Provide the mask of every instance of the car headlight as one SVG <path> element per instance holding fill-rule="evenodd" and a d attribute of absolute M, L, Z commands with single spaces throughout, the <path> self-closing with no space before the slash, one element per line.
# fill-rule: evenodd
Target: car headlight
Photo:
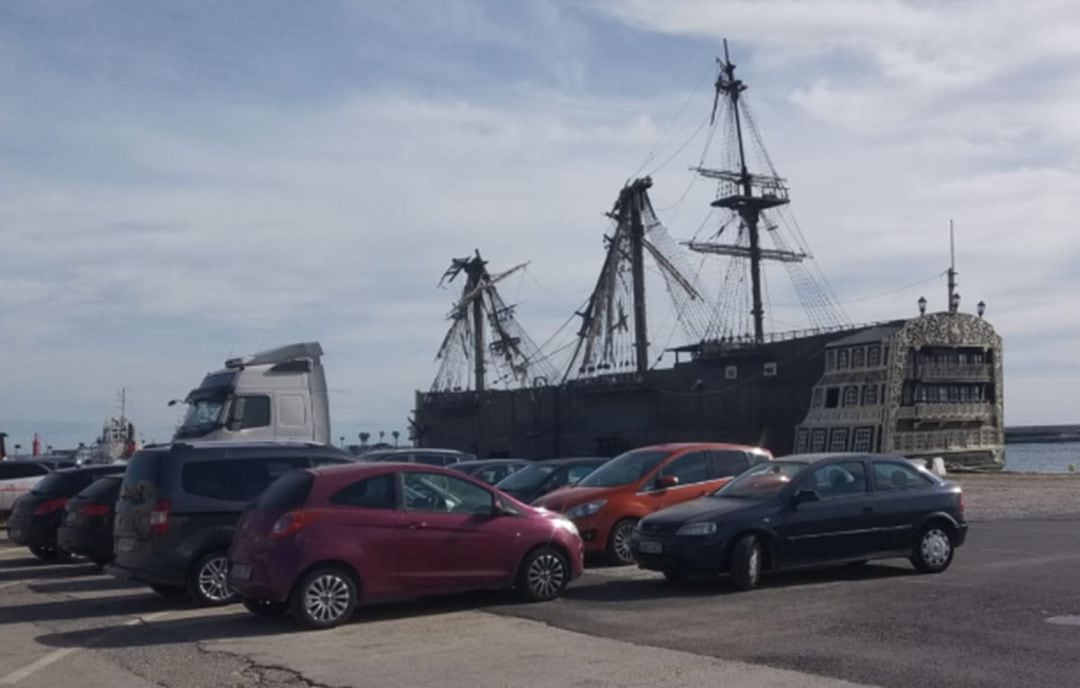
<path fill-rule="evenodd" d="M 580 518 L 592 515 L 601 510 L 606 503 L 606 500 L 597 500 L 599 501 L 590 502 L 579 505 L 571 509 L 565 513 L 566 517 L 571 519 L 576 518 Z"/>
<path fill-rule="evenodd" d="M 717 527 L 715 523 L 709 522 L 698 522 L 684 525 L 677 531 L 677 535 L 684 536 L 702 536 L 715 534 Z"/>
<path fill-rule="evenodd" d="M 567 518 L 561 516 L 553 519 L 555 526 L 565 530 L 576 536 L 579 535 L 579 531 L 576 525 L 572 521 Z"/>

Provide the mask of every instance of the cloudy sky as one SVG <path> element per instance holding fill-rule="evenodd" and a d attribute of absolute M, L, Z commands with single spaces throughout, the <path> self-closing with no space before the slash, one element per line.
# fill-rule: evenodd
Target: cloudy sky
<path fill-rule="evenodd" d="M 653 200 L 673 236 L 688 239 L 706 216 L 707 201 L 686 171 L 703 150 L 690 136 L 708 111 L 714 57 L 727 36 L 773 160 L 792 187 L 793 208 L 823 271 L 854 321 L 911 315 L 920 294 L 943 307 L 949 219 L 956 220 L 961 291 L 969 308 L 981 298 L 1006 342 L 1007 423 L 1080 421 L 1080 307 L 1080 241 L 1075 228 L 1080 192 L 1080 7 L 1074 2 L 724 1 L 470 2 L 55 2 L 0 4 L 0 426 L 25 446 L 35 430 L 58 447 L 93 438 L 126 386 L 130 413 L 146 438 L 165 439 L 177 418 L 166 400 L 184 394 L 225 357 L 291 341 L 320 340 L 326 349 L 335 436 L 404 428 L 415 390 L 429 387 L 453 292 L 435 288 L 450 259 L 481 248 L 495 270 L 531 261 L 503 290 L 536 340 L 545 340 L 588 295 L 601 259 L 604 217 L 623 182 L 639 171 L 654 172 Z"/>

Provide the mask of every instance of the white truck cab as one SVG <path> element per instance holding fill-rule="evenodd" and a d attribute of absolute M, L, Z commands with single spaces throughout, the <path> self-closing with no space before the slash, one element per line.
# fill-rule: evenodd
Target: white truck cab
<path fill-rule="evenodd" d="M 318 341 L 287 345 L 255 354 L 226 360 L 224 369 L 207 374 L 198 388 L 191 391 L 184 400 L 188 407 L 184 420 L 175 432 L 174 439 L 228 440 L 277 439 L 307 440 L 329 445 L 331 439 L 326 381 L 321 359 L 323 351 Z"/>

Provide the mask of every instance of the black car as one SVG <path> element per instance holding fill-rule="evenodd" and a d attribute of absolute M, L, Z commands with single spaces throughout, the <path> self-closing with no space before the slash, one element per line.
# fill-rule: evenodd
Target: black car
<path fill-rule="evenodd" d="M 99 478 L 68 501 L 62 523 L 57 534 L 58 547 L 63 551 L 88 558 L 100 567 L 111 560 L 113 552 L 113 530 L 114 510 L 123 480 L 122 475 L 112 475 Z"/>
<path fill-rule="evenodd" d="M 245 510 L 272 481 L 288 471 L 322 465 L 354 462 L 353 456 L 330 446 L 299 442 L 182 442 L 144 449 L 129 459 L 116 509 L 114 560 L 105 570 L 116 577 L 143 581 L 162 596 L 186 595 L 199 604 L 225 604 L 235 597 L 226 584 L 227 554 L 237 522 Z"/>
<path fill-rule="evenodd" d="M 57 533 L 63 519 L 65 506 L 70 499 L 101 476 L 121 473 L 126 469 L 122 463 L 99 466 L 65 469 L 50 472 L 37 483 L 30 491 L 15 501 L 8 523 L 8 538 L 17 544 L 26 545 L 35 556 L 44 560 L 55 559 L 63 553 L 57 546 Z"/>
<path fill-rule="evenodd" d="M 495 487 L 523 502 L 529 503 L 548 493 L 565 486 L 575 484 L 611 459 L 599 457 L 580 457 L 537 461 L 497 483 Z"/>
<path fill-rule="evenodd" d="M 375 450 L 360 455 L 360 459 L 366 461 L 386 461 L 420 463 L 437 466 L 452 467 L 459 462 L 472 461 L 476 460 L 476 455 L 450 449 L 409 448 Z"/>
<path fill-rule="evenodd" d="M 494 485 L 517 471 L 530 465 L 531 461 L 523 459 L 489 459 L 491 460 L 465 461 L 449 465 L 448 467 L 476 478 L 490 485 Z"/>
<path fill-rule="evenodd" d="M 824 564 L 861 563 L 877 558 L 908 557 L 919 572 L 938 573 L 949 567 L 956 547 L 963 545 L 967 531 L 961 487 L 943 480 L 900 456 L 848 454 L 794 455 L 754 466 L 712 495 L 656 512 L 641 520 L 632 537 L 631 549 L 640 567 L 663 572 L 669 580 L 680 580 L 695 572 L 729 572 L 735 585 L 741 589 L 755 588 L 762 572 Z"/>

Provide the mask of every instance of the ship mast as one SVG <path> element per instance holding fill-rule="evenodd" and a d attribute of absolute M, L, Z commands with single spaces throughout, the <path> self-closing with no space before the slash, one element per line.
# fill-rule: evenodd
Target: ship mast
<path fill-rule="evenodd" d="M 718 170 L 701 167 L 693 168 L 703 177 L 731 183 L 730 192 L 712 202 L 712 206 L 733 210 L 738 214 L 748 234 L 749 247 L 711 242 L 688 242 L 688 248 L 698 252 L 749 258 L 751 266 L 752 308 L 755 343 L 760 344 L 764 341 L 764 310 L 762 294 L 762 260 L 801 262 L 806 254 L 783 250 L 762 248 L 759 228 L 762 210 L 788 204 L 786 181 L 780 177 L 751 174 L 748 169 L 739 103 L 740 94 L 748 87 L 740 80 L 735 78 L 735 65 L 730 59 L 725 38 L 723 63 L 718 60 L 719 72 L 715 85 L 716 92 L 713 111 L 714 118 L 721 96 L 729 100 L 733 114 L 738 154 L 739 170 Z"/>

